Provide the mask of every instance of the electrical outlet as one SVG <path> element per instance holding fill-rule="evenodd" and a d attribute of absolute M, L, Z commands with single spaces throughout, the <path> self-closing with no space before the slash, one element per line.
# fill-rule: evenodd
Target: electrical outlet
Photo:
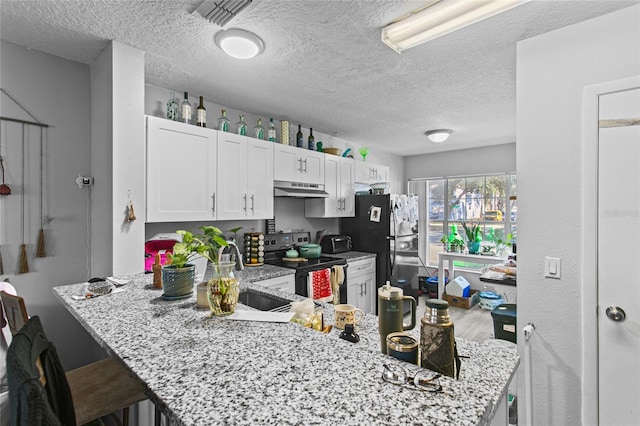
<path fill-rule="evenodd" d="M 545 269 L 544 276 L 550 278 L 561 279 L 561 258 L 553 257 L 545 257 Z"/>

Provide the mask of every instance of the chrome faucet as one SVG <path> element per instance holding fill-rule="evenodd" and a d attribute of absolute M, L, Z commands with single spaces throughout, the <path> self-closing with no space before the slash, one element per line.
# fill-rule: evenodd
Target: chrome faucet
<path fill-rule="evenodd" d="M 235 260 L 236 264 L 235 266 L 235 270 L 240 271 L 244 269 L 242 258 L 242 256 L 239 249 L 237 245 L 234 241 L 229 240 L 228 242 L 227 240 L 228 246 L 233 253 L 235 253 Z"/>

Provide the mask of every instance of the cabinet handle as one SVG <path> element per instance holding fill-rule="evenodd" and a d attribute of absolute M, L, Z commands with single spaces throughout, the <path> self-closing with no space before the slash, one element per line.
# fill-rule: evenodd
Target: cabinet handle
<path fill-rule="evenodd" d="M 212 212 L 215 213 L 215 198 L 216 194 L 214 192 L 212 195 Z"/>
<path fill-rule="evenodd" d="M 343 210 L 343 212 L 346 208 L 345 206 L 346 202 L 344 198 L 343 197 L 340 201 L 341 206 L 341 210 Z"/>
<path fill-rule="evenodd" d="M 243 198 L 244 200 L 244 205 L 243 209 L 246 213 L 247 209 L 247 194 L 244 194 Z"/>
<path fill-rule="evenodd" d="M 252 213 L 255 209 L 255 202 L 254 197 L 255 197 L 253 193 L 251 196 L 251 207 Z"/>
<path fill-rule="evenodd" d="M 307 160 L 306 158 L 303 160 L 304 164 L 304 173 L 307 173 Z"/>

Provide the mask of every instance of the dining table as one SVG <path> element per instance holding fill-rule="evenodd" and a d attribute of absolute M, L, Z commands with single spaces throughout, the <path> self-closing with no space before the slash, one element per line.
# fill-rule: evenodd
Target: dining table
<path fill-rule="evenodd" d="M 215 316 L 207 309 L 197 308 L 196 294 L 180 300 L 164 300 L 161 289 L 153 287 L 152 275 L 141 273 L 117 277 L 123 285 L 110 293 L 98 297 L 82 298 L 87 282 L 54 287 L 53 291 L 66 308 L 108 354 L 119 362 L 144 385 L 149 399 L 172 425 L 257 424 L 389 424 L 470 425 L 504 424 L 506 399 L 519 362 L 517 353 L 476 342 L 456 339 L 459 354 L 463 357 L 460 377 L 456 379 L 444 376 L 440 378 L 441 392 L 430 392 L 416 388 L 409 380 L 399 385 L 383 380 L 384 365 L 399 365 L 412 377 L 421 367 L 380 353 L 377 316 L 368 314 L 355 326 L 360 341 L 354 343 L 340 338 L 341 331 L 334 327 L 328 332 L 321 332 L 294 322 L 247 321 Z M 300 302 L 304 297 L 261 286 L 247 269 L 236 273 L 242 289 L 271 295 Z M 325 326 L 333 323 L 333 304 L 321 304 Z M 237 311 L 256 311 L 251 307 L 238 304 Z M 419 326 L 408 332 L 419 340 Z"/>

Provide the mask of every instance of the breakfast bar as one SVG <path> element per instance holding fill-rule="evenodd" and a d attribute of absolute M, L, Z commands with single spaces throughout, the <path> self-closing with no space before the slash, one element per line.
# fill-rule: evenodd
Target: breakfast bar
<path fill-rule="evenodd" d="M 84 283 L 55 287 L 54 292 L 64 305 L 102 347 L 144 383 L 149 398 L 174 425 L 251 424 L 396 424 L 475 425 L 492 424 L 500 403 L 505 397 L 519 361 L 517 354 L 457 338 L 459 354 L 464 355 L 460 379 L 440 378 L 443 392 L 426 392 L 409 385 L 401 386 L 382 381 L 383 364 L 401 364 L 409 373 L 419 368 L 380 353 L 376 316 L 367 315 L 357 329 L 361 341 L 354 344 L 339 338 L 340 329 L 324 333 L 292 323 L 249 322 L 211 316 L 210 311 L 196 309 L 195 296 L 184 300 L 166 301 L 161 298 L 162 290 L 153 288 L 151 275 L 138 274 L 118 278 L 129 281 L 118 292 L 90 299 L 76 300 L 71 296 L 82 294 Z M 297 300 L 302 297 L 266 288 L 244 279 L 242 270 L 238 275 L 243 288 Z M 333 323 L 333 306 L 329 304 L 323 306 L 325 323 Z M 238 309 L 253 309 L 239 304 Z"/>

